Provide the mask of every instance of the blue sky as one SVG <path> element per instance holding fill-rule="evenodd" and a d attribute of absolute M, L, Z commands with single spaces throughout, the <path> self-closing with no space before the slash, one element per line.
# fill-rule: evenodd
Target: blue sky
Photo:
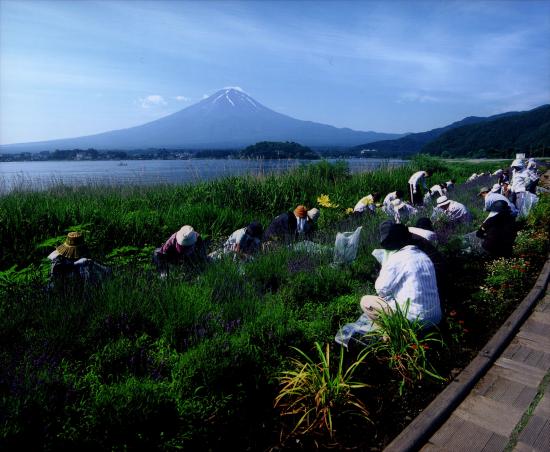
<path fill-rule="evenodd" d="M 79 136 L 142 124 L 186 107 L 225 86 L 239 86 L 265 106 L 294 117 L 345 127 L 383 132 L 419 132 L 442 126 L 471 115 L 485 116 L 512 110 L 525 110 L 550 102 L 550 1 L 374 1 L 195 1 L 142 2 L 132 1 L 49 1 L 0 0 L 0 144 Z"/>

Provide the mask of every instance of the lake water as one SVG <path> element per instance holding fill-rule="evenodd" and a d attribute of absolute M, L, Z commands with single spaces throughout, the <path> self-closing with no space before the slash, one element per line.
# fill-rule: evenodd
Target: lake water
<path fill-rule="evenodd" d="M 55 184 L 80 185 L 99 184 L 116 185 L 125 184 L 146 185 L 160 183 L 193 183 L 210 180 L 226 176 L 250 174 L 259 175 L 286 171 L 303 163 L 311 165 L 312 161 L 289 160 L 247 160 L 193 159 L 191 160 L 130 160 L 122 162 L 116 161 L 48 161 L 26 162 L 0 162 L 0 192 L 7 192 L 16 187 L 23 187 L 33 189 L 43 189 Z M 352 173 L 369 171 L 381 167 L 404 165 L 403 160 L 359 159 L 345 159 Z M 328 160 L 334 162 L 336 158 Z"/>

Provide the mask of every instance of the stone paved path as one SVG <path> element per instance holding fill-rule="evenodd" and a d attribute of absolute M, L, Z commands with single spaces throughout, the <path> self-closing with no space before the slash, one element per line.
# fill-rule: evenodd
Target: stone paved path
<path fill-rule="evenodd" d="M 550 452 L 550 292 L 547 286 L 545 295 L 507 348 L 487 373 L 477 384 L 467 397 L 457 408 L 446 422 L 429 440 L 421 450 L 425 452 L 438 451 L 531 451 Z"/>

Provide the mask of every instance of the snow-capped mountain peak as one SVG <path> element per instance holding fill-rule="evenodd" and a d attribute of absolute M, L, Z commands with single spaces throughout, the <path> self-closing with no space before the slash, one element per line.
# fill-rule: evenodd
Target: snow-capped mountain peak
<path fill-rule="evenodd" d="M 262 106 L 258 103 L 243 90 L 239 87 L 225 87 L 202 101 L 203 107 L 207 108 L 224 107 L 258 110 Z"/>

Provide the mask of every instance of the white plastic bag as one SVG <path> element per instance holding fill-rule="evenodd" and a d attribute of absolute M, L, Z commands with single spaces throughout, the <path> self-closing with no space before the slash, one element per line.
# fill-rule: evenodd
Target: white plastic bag
<path fill-rule="evenodd" d="M 353 232 L 344 232 L 342 233 L 338 232 L 336 236 L 334 254 L 334 263 L 341 264 L 350 263 L 354 261 L 357 255 L 362 227 L 361 225 Z"/>
<path fill-rule="evenodd" d="M 532 193 L 528 192 L 525 192 L 523 196 L 523 201 L 521 204 L 519 211 L 519 217 L 527 217 L 530 211 L 538 201 L 538 197 Z"/>

